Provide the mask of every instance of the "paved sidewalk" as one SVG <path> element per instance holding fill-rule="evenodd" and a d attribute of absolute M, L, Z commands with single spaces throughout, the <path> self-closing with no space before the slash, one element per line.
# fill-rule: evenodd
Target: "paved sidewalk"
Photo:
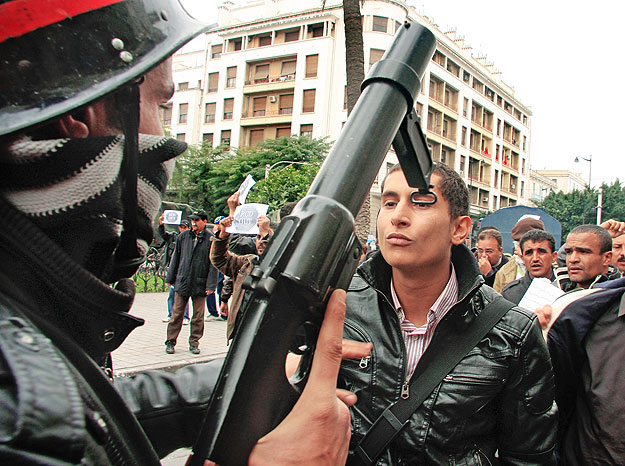
<path fill-rule="evenodd" d="M 205 322 L 204 335 L 200 341 L 200 355 L 194 355 L 188 351 L 188 340 L 190 329 L 190 325 L 183 326 L 178 339 L 175 355 L 166 354 L 164 342 L 166 338 L 167 323 L 161 321 L 167 314 L 167 293 L 137 293 L 130 314 L 145 319 L 145 324 L 134 330 L 120 347 L 112 353 L 114 372 L 116 376 L 125 376 L 147 369 L 172 369 L 185 365 L 206 361 L 225 356 L 227 351 L 226 340 L 226 322 L 221 320 Z"/>

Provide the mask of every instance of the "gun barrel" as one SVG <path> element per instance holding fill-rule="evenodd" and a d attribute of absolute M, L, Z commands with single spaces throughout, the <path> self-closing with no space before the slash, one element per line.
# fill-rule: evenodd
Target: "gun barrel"
<path fill-rule="evenodd" d="M 320 195 L 331 198 L 345 206 L 355 217 L 368 193 L 372 183 L 405 115 L 411 110 L 419 90 L 421 80 L 436 46 L 436 39 L 428 29 L 415 23 L 408 23 L 403 25 L 393 43 L 380 61 L 376 63 L 363 83 L 364 89 L 341 134 L 320 170 L 307 194 Z M 346 179 L 345 174 L 354 174 Z"/>

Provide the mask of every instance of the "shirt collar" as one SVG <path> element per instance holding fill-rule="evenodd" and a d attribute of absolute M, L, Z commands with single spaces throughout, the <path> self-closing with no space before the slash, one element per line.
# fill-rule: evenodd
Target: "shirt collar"
<path fill-rule="evenodd" d="M 429 323 L 433 319 L 437 322 L 441 320 L 445 315 L 458 301 L 458 282 L 455 270 L 452 262 L 450 277 L 444 289 L 432 306 L 428 314 L 427 322 Z M 391 295 L 394 307 L 401 323 L 407 320 L 395 290 L 393 280 L 391 275 L 391 282 L 390 286 L 391 290 Z"/>

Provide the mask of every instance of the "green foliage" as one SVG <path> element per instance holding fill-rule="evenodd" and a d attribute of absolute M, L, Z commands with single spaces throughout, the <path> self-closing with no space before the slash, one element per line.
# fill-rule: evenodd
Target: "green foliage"
<path fill-rule="evenodd" d="M 320 163 L 329 151 L 330 145 L 325 139 L 312 139 L 307 136 L 290 136 L 265 141 L 252 148 L 241 148 L 233 151 L 223 146 L 213 149 L 205 145 L 193 146 L 178 160 L 170 184 L 170 197 L 179 202 L 186 202 L 205 209 L 213 217 L 225 212 L 227 199 L 239 186 L 249 173 L 258 182 L 250 193 L 250 202 L 253 198 L 259 202 L 269 203 L 273 207 L 278 206 L 287 201 L 300 199 L 302 190 L 306 192 Z M 268 180 L 264 181 L 265 168 L 281 161 L 300 162 L 296 164 L 279 164 L 271 171 Z M 273 182 L 273 178 L 279 174 L 279 181 Z M 314 171 L 307 163 L 316 166 Z"/>
<path fill-rule="evenodd" d="M 586 224 L 596 224 L 597 214 L 598 190 L 587 188 L 583 191 L 574 191 L 567 194 L 561 193 L 551 193 L 537 205 L 559 221 L 562 226 L 562 235 L 564 239 L 572 229 L 579 225 Z M 610 185 L 603 183 L 602 222 L 611 218 L 618 220 L 625 220 L 625 188 L 618 179 Z"/>
<path fill-rule="evenodd" d="M 321 163 L 313 161 L 311 165 L 289 165 L 284 168 L 272 170 L 267 179 L 262 179 L 255 184 L 248 196 L 247 201 L 269 204 L 269 211 L 278 211 L 285 203 L 293 201 L 297 201 L 305 196 L 320 167 Z"/>

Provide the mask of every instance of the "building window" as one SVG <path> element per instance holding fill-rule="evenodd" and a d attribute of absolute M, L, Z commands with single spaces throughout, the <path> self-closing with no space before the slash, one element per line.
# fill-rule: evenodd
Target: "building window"
<path fill-rule="evenodd" d="M 267 97 L 263 96 L 264 97 L 258 97 L 253 99 L 253 116 L 256 117 L 265 116 L 266 114 L 266 107 Z"/>
<path fill-rule="evenodd" d="M 211 48 L 211 59 L 216 59 L 220 58 L 221 55 L 223 50 L 223 44 L 218 44 L 220 45 L 213 45 Z"/>
<path fill-rule="evenodd" d="M 466 117 L 467 117 L 468 111 L 469 100 L 466 98 L 464 98 L 463 107 L 463 116 Z"/>
<path fill-rule="evenodd" d="M 498 137 L 499 136 L 501 135 L 501 121 L 499 118 L 497 121 L 497 129 L 496 133 Z"/>
<path fill-rule="evenodd" d="M 463 74 L 463 81 L 468 85 L 470 81 L 470 73 L 466 71 L 464 71 Z"/>
<path fill-rule="evenodd" d="M 235 66 L 233 67 L 228 67 L 227 69 L 227 73 L 226 88 L 234 88 L 236 85 L 236 81 L 237 67 Z"/>
<path fill-rule="evenodd" d="M 202 140 L 204 144 L 210 146 L 212 149 L 213 145 L 213 133 L 203 133 L 202 138 Z"/>
<path fill-rule="evenodd" d="M 218 83 L 219 75 L 218 71 L 213 73 L 209 73 L 208 76 L 208 80 L 207 93 L 212 93 L 217 92 L 218 88 Z"/>
<path fill-rule="evenodd" d="M 293 108 L 293 99 L 294 95 L 292 94 L 279 95 L 279 114 L 284 115 L 288 115 L 292 114 Z"/>
<path fill-rule="evenodd" d="M 313 125 L 311 124 L 307 124 L 305 125 L 301 125 L 300 128 L 300 135 L 303 136 L 307 136 L 312 138 L 313 129 Z"/>
<path fill-rule="evenodd" d="M 188 103 L 181 103 L 183 104 L 179 104 L 179 118 L 178 123 L 181 124 L 185 124 L 187 123 L 188 109 Z"/>
<path fill-rule="evenodd" d="M 222 130 L 221 133 L 220 144 L 223 145 L 230 146 L 231 130 Z"/>
<path fill-rule="evenodd" d="M 378 49 L 373 49 L 373 47 L 370 51 L 369 64 L 369 68 L 379 61 L 382 57 L 385 52 L 384 50 Z"/>
<path fill-rule="evenodd" d="M 285 80 L 285 78 L 290 80 L 295 78 L 296 65 L 296 61 L 294 60 L 288 60 L 290 61 L 286 61 L 282 62 L 281 67 L 281 80 Z"/>
<path fill-rule="evenodd" d="M 242 48 L 242 39 L 241 37 L 229 40 L 229 50 L 230 52 L 235 51 L 240 51 Z"/>
<path fill-rule="evenodd" d="M 306 56 L 306 66 L 305 77 L 308 78 L 312 78 L 317 77 L 318 59 L 318 55 L 316 54 L 314 55 L 310 55 Z"/>
<path fill-rule="evenodd" d="M 462 147 L 466 147 L 466 141 L 467 131 L 467 127 L 462 126 L 461 143 Z"/>
<path fill-rule="evenodd" d="M 256 84 L 261 83 L 265 83 L 269 82 L 269 64 L 260 64 L 255 66 L 254 75 L 254 83 Z"/>
<path fill-rule="evenodd" d="M 207 103 L 205 106 L 205 123 L 214 123 L 215 121 L 216 107 L 216 103 Z"/>
<path fill-rule="evenodd" d="M 270 34 L 262 36 L 260 36 L 258 38 L 258 45 L 259 47 L 272 45 L 271 44 L 272 40 L 272 38 Z"/>
<path fill-rule="evenodd" d="M 388 23 L 388 18 L 379 16 L 373 16 L 372 32 L 373 31 L 383 32 L 387 33 Z"/>
<path fill-rule="evenodd" d="M 184 133 L 177 133 L 176 135 L 176 139 L 181 141 L 185 141 L 186 139 L 186 134 Z"/>
<path fill-rule="evenodd" d="M 417 103 L 416 108 L 417 115 L 420 117 L 422 117 L 423 111 L 423 104 L 419 103 Z"/>
<path fill-rule="evenodd" d="M 323 23 L 316 23 L 314 24 L 308 25 L 308 38 L 312 38 L 321 37 L 323 36 L 324 28 L 324 27 Z"/>
<path fill-rule="evenodd" d="M 233 117 L 233 112 L 234 98 L 227 98 L 229 99 L 224 99 L 224 110 L 223 119 L 226 120 L 231 120 Z"/>
<path fill-rule="evenodd" d="M 286 31 L 284 33 L 284 42 L 288 42 L 295 41 L 299 40 L 299 33 L 300 31 L 298 27 L 297 29 Z"/>
<path fill-rule="evenodd" d="M 277 128 L 276 133 L 276 138 L 284 137 L 288 137 L 291 135 L 291 131 L 290 127 L 285 127 L 287 128 Z"/>
<path fill-rule="evenodd" d="M 254 129 L 250 131 L 249 144 L 250 146 L 254 146 L 263 141 L 264 141 L 264 129 Z"/>
<path fill-rule="evenodd" d="M 465 163 L 466 158 L 465 156 L 461 156 L 460 159 L 460 165 L 459 170 L 460 168 L 460 174 L 463 175 L 465 171 Z"/>
<path fill-rule="evenodd" d="M 523 139 L 523 144 L 522 149 L 525 153 L 526 150 L 527 138 L 524 134 Z"/>
<path fill-rule="evenodd" d="M 458 77 L 460 76 L 460 69 L 459 65 L 448 59 L 447 62 L 447 67 L 446 67 L 449 72 L 455 76 Z"/>
<path fill-rule="evenodd" d="M 178 86 L 177 91 L 183 91 L 188 90 L 189 87 L 188 82 L 180 82 L 182 83 L 178 83 Z"/>
<path fill-rule="evenodd" d="M 344 95 L 343 110 L 347 110 L 348 105 L 348 101 L 347 86 L 345 86 L 344 91 Z"/>
<path fill-rule="evenodd" d="M 309 90 L 303 90 L 303 105 L 302 112 L 307 113 L 314 112 L 315 108 L 315 101 L 316 89 L 311 89 Z"/>

